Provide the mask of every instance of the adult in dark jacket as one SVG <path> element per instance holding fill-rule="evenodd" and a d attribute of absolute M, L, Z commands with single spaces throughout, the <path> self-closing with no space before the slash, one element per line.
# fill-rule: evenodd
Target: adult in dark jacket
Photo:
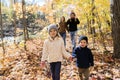
<path fill-rule="evenodd" d="M 67 25 L 68 25 L 71 38 L 73 50 L 76 46 L 75 36 L 76 34 L 77 28 L 77 24 L 81 23 L 80 22 L 78 18 L 76 18 L 76 16 L 74 12 L 71 12 L 70 17 L 71 18 L 67 20 Z"/>
<path fill-rule="evenodd" d="M 88 38 L 85 36 L 80 36 L 79 41 L 79 46 L 75 48 L 72 54 L 73 58 L 77 58 L 76 62 L 78 69 L 79 75 L 81 80 L 89 80 L 89 75 L 90 71 L 89 73 L 89 67 L 94 65 L 94 63 L 93 56 L 91 51 L 87 46 L 88 42 Z M 85 77 L 85 79 L 83 79 L 83 74 Z"/>

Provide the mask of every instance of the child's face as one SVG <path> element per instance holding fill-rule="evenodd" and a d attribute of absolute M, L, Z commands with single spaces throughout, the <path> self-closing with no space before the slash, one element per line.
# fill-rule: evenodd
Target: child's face
<path fill-rule="evenodd" d="M 54 38 L 56 37 L 57 33 L 58 32 L 54 29 L 51 29 L 49 34 L 50 34 L 51 37 Z"/>
<path fill-rule="evenodd" d="M 87 44 L 86 40 L 81 40 L 79 44 L 79 45 L 83 48 L 87 46 Z"/>

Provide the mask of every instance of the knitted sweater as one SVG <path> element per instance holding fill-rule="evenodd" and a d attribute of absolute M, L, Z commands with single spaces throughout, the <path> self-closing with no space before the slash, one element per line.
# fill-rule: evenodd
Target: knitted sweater
<path fill-rule="evenodd" d="M 49 37 L 49 38 L 44 41 L 43 50 L 42 57 L 41 61 L 46 61 L 46 59 L 49 63 L 54 62 L 61 62 L 63 59 L 63 57 L 68 58 L 71 56 L 70 54 L 66 52 L 64 45 L 63 39 L 60 37 L 56 37 L 53 41 L 53 39 Z"/>

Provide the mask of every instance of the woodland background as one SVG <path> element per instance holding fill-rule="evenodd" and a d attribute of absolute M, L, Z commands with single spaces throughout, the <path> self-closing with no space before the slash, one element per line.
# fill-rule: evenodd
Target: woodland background
<path fill-rule="evenodd" d="M 0 0 L 0 80 L 49 80 L 50 78 L 50 73 L 48 65 L 47 67 L 46 65 L 45 69 L 41 69 L 39 64 L 41 59 L 42 49 L 43 44 L 44 40 L 48 37 L 47 30 L 47 26 L 52 23 L 59 23 L 60 19 L 61 16 L 65 16 L 66 20 L 69 18 L 70 11 L 74 11 L 79 19 L 80 20 L 80 24 L 78 26 L 78 31 L 76 37 L 76 41 L 80 35 L 87 35 L 89 38 L 89 47 L 91 48 L 95 58 L 95 65 L 93 70 L 91 71 L 90 80 L 119 80 L 120 78 L 120 45 L 119 41 L 120 35 L 119 36 L 120 31 L 119 24 L 120 9 L 118 4 L 120 4 L 120 1 L 115 0 L 111 0 L 111 2 L 108 0 L 43 0 L 45 4 L 41 5 L 38 5 L 39 1 L 37 0 Z M 64 60 L 62 64 L 61 76 L 61 80 L 78 80 L 78 76 L 77 69 L 74 62 L 73 63 L 69 63 L 69 61 Z M 67 48 L 66 50 L 71 53 L 72 51 L 70 37 L 68 32 L 67 35 Z"/>

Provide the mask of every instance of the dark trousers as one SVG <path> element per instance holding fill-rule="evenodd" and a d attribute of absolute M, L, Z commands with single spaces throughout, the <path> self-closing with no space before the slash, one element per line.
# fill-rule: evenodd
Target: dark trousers
<path fill-rule="evenodd" d="M 50 63 L 50 67 L 52 75 L 52 80 L 60 80 L 60 74 L 61 66 L 61 62 L 52 62 L 54 63 Z"/>

